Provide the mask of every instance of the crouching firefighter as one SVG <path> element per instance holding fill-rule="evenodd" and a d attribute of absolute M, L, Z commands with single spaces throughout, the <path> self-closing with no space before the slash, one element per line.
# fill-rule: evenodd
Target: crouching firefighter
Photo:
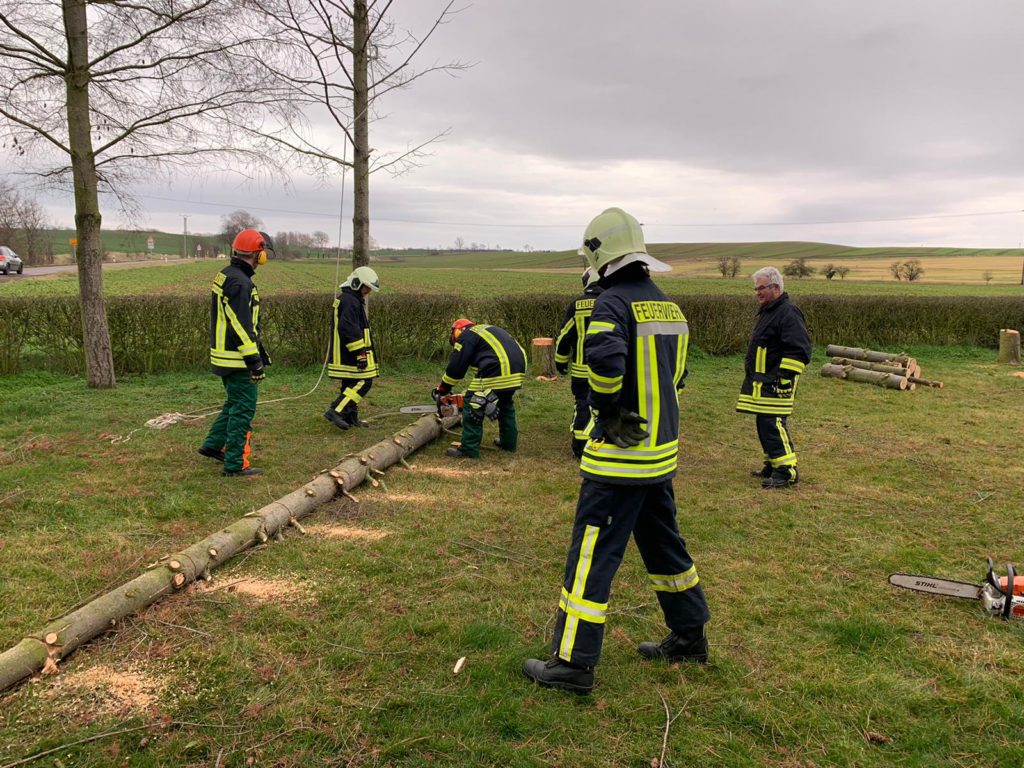
<path fill-rule="evenodd" d="M 270 235 L 248 228 L 237 234 L 232 245 L 231 262 L 215 276 L 211 291 L 210 341 L 210 360 L 213 373 L 221 377 L 227 396 L 221 411 L 214 421 L 202 445 L 198 450 L 199 454 L 223 462 L 223 476 L 258 476 L 262 470 L 249 465 L 253 419 L 257 403 L 257 384 L 265 378 L 265 367 L 272 364 L 260 337 L 260 298 L 252 278 L 258 266 L 263 266 L 274 249 Z"/>
<path fill-rule="evenodd" d="M 561 375 L 570 374 L 571 390 L 575 401 L 573 418 L 570 428 L 572 433 L 571 450 L 577 461 L 581 458 L 587 438 L 587 426 L 591 417 L 588 402 L 590 391 L 588 379 L 589 370 L 584 357 L 584 343 L 596 298 L 604 289 L 597 283 L 597 274 L 588 266 L 582 274 L 583 293 L 575 298 L 567 307 L 555 346 L 555 368 Z"/>
<path fill-rule="evenodd" d="M 590 404 L 595 415 L 580 465 L 582 480 L 552 640 L 550 660 L 527 659 L 522 671 L 537 684 L 584 694 L 594 686 L 594 669 L 600 659 L 612 581 L 632 534 L 636 543 L 670 632 L 662 641 L 639 643 L 638 654 L 648 659 L 707 663 L 708 646 L 703 629 L 710 615 L 695 565 L 678 530 L 672 480 L 677 468 L 679 411 L 678 392 L 685 370 L 689 331 L 683 312 L 651 281 L 648 270 L 667 271 L 671 268 L 647 254 L 640 223 L 620 208 L 607 209 L 586 228 L 583 252 L 605 290 L 596 300 L 584 346 L 590 373 Z"/>
<path fill-rule="evenodd" d="M 363 266 L 354 270 L 340 287 L 340 292 L 335 301 L 329 356 L 328 374 L 330 378 L 340 380 L 340 393 L 324 414 L 325 419 L 344 431 L 351 426 L 360 427 L 368 426 L 367 421 L 359 420 L 358 405 L 365 398 L 379 374 L 379 368 L 372 342 L 366 302 L 368 294 L 381 288 L 378 276 L 371 267 Z"/>
<path fill-rule="evenodd" d="M 501 449 L 511 452 L 517 451 L 518 433 L 516 413 L 513 399 L 515 393 L 525 382 L 526 358 L 524 350 L 508 332 L 496 326 L 472 323 L 469 319 L 458 319 L 451 325 L 449 342 L 453 347 L 442 381 L 432 392 L 435 401 L 450 393 L 453 386 L 465 377 L 468 371 L 473 374 L 464 396 L 461 446 L 448 448 L 446 454 L 453 458 L 478 458 L 485 417 L 498 422 L 499 436 L 495 443 Z"/>

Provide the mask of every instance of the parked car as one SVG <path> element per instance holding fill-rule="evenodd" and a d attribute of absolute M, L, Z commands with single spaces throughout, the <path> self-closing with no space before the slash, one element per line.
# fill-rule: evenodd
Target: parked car
<path fill-rule="evenodd" d="M 22 274 L 23 270 L 23 261 L 13 250 L 5 246 L 0 246 L 0 274 L 9 275 L 13 270 L 18 274 Z"/>

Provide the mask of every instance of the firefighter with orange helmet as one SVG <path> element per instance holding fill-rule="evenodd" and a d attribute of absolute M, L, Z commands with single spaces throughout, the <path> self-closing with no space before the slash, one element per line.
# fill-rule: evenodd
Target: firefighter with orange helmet
<path fill-rule="evenodd" d="M 518 442 L 518 427 L 513 399 L 515 391 L 523 386 L 526 372 L 526 352 L 507 331 L 496 326 L 473 323 L 470 319 L 460 318 L 452 323 L 448 340 L 453 348 L 442 381 L 432 392 L 435 401 L 450 393 L 453 387 L 471 371 L 473 375 L 464 397 L 462 438 L 460 447 L 450 447 L 446 454 L 453 458 L 478 458 L 485 418 L 498 421 L 499 429 L 498 448 L 515 453 Z"/>
<path fill-rule="evenodd" d="M 274 250 L 273 241 L 268 234 L 252 229 L 247 229 L 238 233 L 232 244 L 231 262 L 215 276 L 211 292 L 210 357 L 212 372 L 221 377 L 227 397 L 220 413 L 214 421 L 202 445 L 198 450 L 199 454 L 223 463 L 222 475 L 250 477 L 262 474 L 260 469 L 250 466 L 252 420 L 256 412 L 257 384 L 265 378 L 265 367 L 272 364 L 260 338 L 260 298 L 252 278 L 258 266 L 265 264 Z"/>

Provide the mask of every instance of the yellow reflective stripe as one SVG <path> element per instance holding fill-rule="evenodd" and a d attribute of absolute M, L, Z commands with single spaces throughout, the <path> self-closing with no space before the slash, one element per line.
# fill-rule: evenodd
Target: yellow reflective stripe
<path fill-rule="evenodd" d="M 595 602 L 574 597 L 563 587 L 559 603 L 559 607 L 566 613 L 579 619 L 593 623 L 605 623 L 608 604 Z"/>
<path fill-rule="evenodd" d="M 226 315 L 233 329 L 241 342 L 238 349 L 244 355 L 249 355 L 256 354 L 258 350 L 255 343 L 241 324 L 235 312 L 230 306 L 225 298 L 222 302 Z"/>
<path fill-rule="evenodd" d="M 615 384 L 611 385 L 600 384 L 591 370 L 589 378 L 589 383 L 590 387 L 593 391 L 605 394 L 612 394 L 622 389 L 622 377 L 618 377 Z"/>
<path fill-rule="evenodd" d="M 587 335 L 592 335 L 604 332 L 614 331 L 616 326 L 612 323 L 600 321 L 591 321 L 587 330 Z"/>
<path fill-rule="evenodd" d="M 796 464 L 796 453 L 789 453 L 773 459 L 769 457 L 769 462 L 772 467 L 792 466 Z"/>
<path fill-rule="evenodd" d="M 585 527 L 570 596 L 582 600 L 585 592 L 586 583 L 592 564 L 592 558 L 599 532 L 599 527 L 589 525 Z M 566 661 L 571 661 L 578 625 L 579 617 L 566 612 L 566 620 L 561 643 L 559 649 L 559 657 Z"/>
<path fill-rule="evenodd" d="M 659 401 L 656 341 L 654 336 L 637 337 L 637 398 L 641 416 L 649 421 L 645 428 L 650 434 L 640 444 L 650 448 L 658 433 Z"/>
<path fill-rule="evenodd" d="M 594 464 L 588 461 L 585 454 L 580 464 L 580 469 L 590 475 L 605 477 L 619 477 L 633 479 L 651 479 L 661 477 L 676 470 L 677 464 L 675 460 L 663 465 L 647 465 L 643 467 Z"/>
<path fill-rule="evenodd" d="M 487 389 L 510 389 L 522 387 L 525 382 L 526 377 L 525 373 L 504 376 L 472 379 L 467 387 L 467 390 L 476 391 Z"/>
<path fill-rule="evenodd" d="M 564 325 L 557 336 L 555 346 L 557 350 L 561 345 L 564 337 L 575 325 L 575 318 L 570 318 Z M 559 353 L 556 351 L 555 357 L 555 361 L 561 363 L 569 362 L 571 356 L 570 353 Z"/>
<path fill-rule="evenodd" d="M 473 329 L 490 347 L 497 357 L 499 362 L 501 376 L 507 376 L 511 374 L 510 362 L 506 351 L 498 339 L 491 333 L 487 330 L 487 326 L 475 326 Z"/>
<path fill-rule="evenodd" d="M 366 347 L 367 345 L 365 339 L 358 339 L 345 345 L 346 349 L 353 352 Z"/>
<path fill-rule="evenodd" d="M 682 592 L 695 586 L 699 583 L 699 578 L 695 566 L 691 566 L 688 570 L 678 574 L 670 575 L 648 574 L 653 587 L 657 591 L 674 592 Z"/>
<path fill-rule="evenodd" d="M 571 355 L 567 353 L 564 354 L 556 353 L 554 357 L 556 363 L 567 363 L 570 361 Z"/>
<path fill-rule="evenodd" d="M 648 460 L 661 459 L 675 454 L 678 450 L 678 440 L 674 440 L 667 443 L 650 447 L 636 446 L 629 448 L 620 448 L 611 443 L 606 442 L 598 443 L 593 443 L 587 446 L 587 451 L 602 456 Z"/>
<path fill-rule="evenodd" d="M 454 379 L 450 377 L 445 373 L 442 377 L 442 382 L 450 385 L 454 385 L 458 383 L 459 379 Z"/>
<path fill-rule="evenodd" d="M 766 364 L 767 348 L 759 346 L 757 348 L 755 360 L 755 373 L 766 373 Z"/>
<path fill-rule="evenodd" d="M 791 370 L 798 374 L 803 373 L 805 368 L 805 364 L 798 360 L 791 358 L 783 357 L 780 363 L 780 368 L 784 369 Z"/>

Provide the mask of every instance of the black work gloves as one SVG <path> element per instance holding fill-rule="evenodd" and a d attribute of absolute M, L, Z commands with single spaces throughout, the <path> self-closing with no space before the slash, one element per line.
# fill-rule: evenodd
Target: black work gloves
<path fill-rule="evenodd" d="M 602 434 L 598 439 L 603 439 L 616 445 L 621 448 L 626 448 L 635 446 L 648 437 L 649 433 L 641 425 L 646 424 L 647 420 L 641 417 L 637 413 L 619 408 L 615 408 L 612 413 L 599 419 L 597 426 Z"/>

